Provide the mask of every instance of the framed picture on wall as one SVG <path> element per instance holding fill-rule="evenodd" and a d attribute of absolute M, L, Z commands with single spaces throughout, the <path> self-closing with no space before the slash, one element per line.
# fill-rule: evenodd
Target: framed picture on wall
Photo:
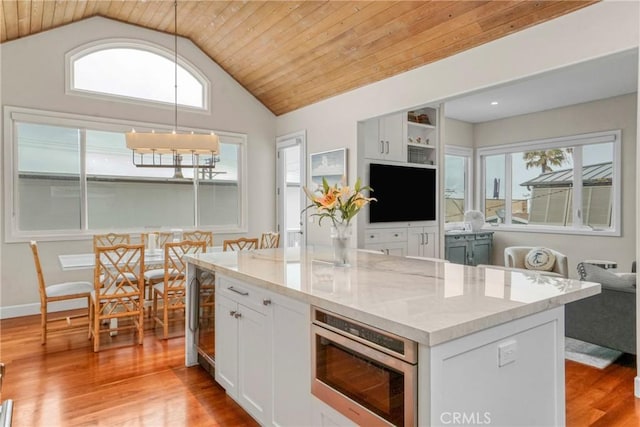
<path fill-rule="evenodd" d="M 321 186 L 323 178 L 325 178 L 330 186 L 340 182 L 343 176 L 347 177 L 347 148 L 342 148 L 340 149 L 316 153 L 312 153 L 310 156 L 310 163 L 311 179 L 314 184 Z"/>

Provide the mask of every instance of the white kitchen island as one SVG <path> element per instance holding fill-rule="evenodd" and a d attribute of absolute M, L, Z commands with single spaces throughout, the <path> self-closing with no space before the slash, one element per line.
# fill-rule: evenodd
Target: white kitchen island
<path fill-rule="evenodd" d="M 236 401 L 263 425 L 298 426 L 321 425 L 352 425 L 357 416 L 346 417 L 311 394 L 313 356 L 312 351 L 311 308 L 315 307 L 417 342 L 417 374 L 413 410 L 405 419 L 405 425 L 482 425 L 505 426 L 532 425 L 540 426 L 565 425 L 564 364 L 564 304 L 600 293 L 599 284 L 533 274 L 389 256 L 352 250 L 350 267 L 334 267 L 330 249 L 309 247 L 238 252 L 201 254 L 189 257 L 189 283 L 186 300 L 192 301 L 196 271 L 213 271 L 216 275 L 215 345 L 216 379 Z M 186 366 L 197 364 L 194 336 L 187 327 Z"/>

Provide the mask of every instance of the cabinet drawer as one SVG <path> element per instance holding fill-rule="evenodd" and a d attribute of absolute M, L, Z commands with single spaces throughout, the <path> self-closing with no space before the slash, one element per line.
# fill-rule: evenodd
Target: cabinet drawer
<path fill-rule="evenodd" d="M 488 240 L 492 239 L 493 235 L 492 231 L 487 233 L 477 233 L 475 239 L 478 240 Z"/>
<path fill-rule="evenodd" d="M 407 242 L 407 229 L 367 229 L 365 236 L 365 245 L 369 244 L 373 244 L 389 242 Z"/>
<path fill-rule="evenodd" d="M 248 285 L 245 283 L 224 277 L 218 276 L 216 284 L 217 290 L 219 293 L 241 304 L 252 308 L 260 312 L 264 313 L 269 305 L 271 304 L 269 293 L 258 288 Z"/>
<path fill-rule="evenodd" d="M 455 242 L 470 241 L 477 239 L 476 238 L 474 234 L 461 234 L 457 235 L 453 234 L 455 235 L 446 235 L 445 238 L 446 242 L 451 242 L 451 243 Z"/>

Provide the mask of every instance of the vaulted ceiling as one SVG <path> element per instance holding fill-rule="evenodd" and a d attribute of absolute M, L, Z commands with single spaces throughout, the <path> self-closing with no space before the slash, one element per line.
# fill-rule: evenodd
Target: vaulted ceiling
<path fill-rule="evenodd" d="M 448 1 L 203 1 L 178 0 L 177 10 L 178 34 L 191 40 L 277 116 L 330 97 L 386 78 L 441 59 L 590 5 L 599 0 Z M 0 4 L 0 42 L 10 41 L 94 16 L 101 16 L 163 32 L 174 34 L 174 2 L 170 0 L 124 0 L 103 1 L 81 0 L 3 0 Z"/>

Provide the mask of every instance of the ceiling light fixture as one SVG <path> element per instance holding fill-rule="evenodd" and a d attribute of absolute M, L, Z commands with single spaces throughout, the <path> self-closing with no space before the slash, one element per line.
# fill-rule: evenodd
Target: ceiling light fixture
<path fill-rule="evenodd" d="M 489 104 L 494 105 L 498 105 L 498 101 L 493 101 Z"/>
<path fill-rule="evenodd" d="M 163 167 L 176 169 L 176 176 L 182 176 L 178 173 L 183 167 L 192 168 L 205 168 L 212 169 L 219 160 L 219 137 L 214 133 L 208 134 L 178 133 L 178 103 L 177 92 L 178 88 L 177 77 L 178 58 L 177 49 L 177 0 L 174 4 L 174 127 L 172 133 L 140 132 L 132 131 L 125 134 L 127 148 L 133 150 L 133 164 L 138 167 Z M 183 162 L 182 155 L 192 155 L 191 163 Z"/>

